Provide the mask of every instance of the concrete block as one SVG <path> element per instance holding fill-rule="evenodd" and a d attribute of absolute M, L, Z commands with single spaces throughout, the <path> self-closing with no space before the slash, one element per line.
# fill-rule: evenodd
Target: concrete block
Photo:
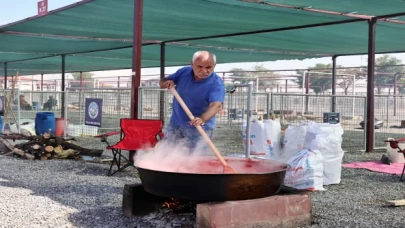
<path fill-rule="evenodd" d="M 197 227 L 202 228 L 226 228 L 230 227 L 235 228 L 260 227 L 290 227 L 292 228 L 310 225 L 312 221 L 312 209 L 310 195 L 307 193 L 296 194 L 278 195 L 264 198 L 240 201 L 231 201 L 216 203 L 210 203 L 198 204 L 196 217 L 197 223 Z"/>
<path fill-rule="evenodd" d="M 165 200 L 165 198 L 150 194 L 144 190 L 142 184 L 125 184 L 123 194 L 122 207 L 123 215 L 127 217 L 132 217 L 138 215 L 145 215 L 155 211 L 160 208 L 162 204 Z"/>

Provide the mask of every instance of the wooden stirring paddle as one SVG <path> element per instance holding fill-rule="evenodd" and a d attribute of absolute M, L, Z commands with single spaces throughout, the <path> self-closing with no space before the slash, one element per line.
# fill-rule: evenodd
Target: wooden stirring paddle
<path fill-rule="evenodd" d="M 229 166 L 218 150 L 206 133 L 199 124 L 196 127 L 199 132 L 204 139 L 208 144 L 219 160 L 222 164 L 224 168 L 224 173 L 237 173 L 237 171 L 233 169 L 233 168 Z M 173 94 L 186 113 L 190 119 L 191 121 L 195 118 L 183 100 L 177 92 L 175 88 L 171 88 L 170 90 Z"/>

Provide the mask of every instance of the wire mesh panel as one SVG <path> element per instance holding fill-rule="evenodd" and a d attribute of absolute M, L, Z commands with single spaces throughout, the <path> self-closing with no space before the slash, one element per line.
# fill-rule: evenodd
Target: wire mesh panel
<path fill-rule="evenodd" d="M 342 146 L 344 150 L 348 151 L 364 149 L 365 139 L 364 131 L 361 127 L 360 123 L 363 119 L 365 111 L 366 100 L 365 97 L 347 96 L 335 96 L 291 94 L 272 94 L 271 102 L 272 106 L 271 109 L 276 118 L 280 118 L 280 121 L 284 128 L 288 125 L 296 125 L 303 121 L 325 122 L 323 120 L 324 113 L 329 113 L 332 109 L 332 102 L 334 97 L 336 102 L 335 111 L 340 114 L 340 122 L 344 130 Z"/>
<path fill-rule="evenodd" d="M 14 125 L 14 127 L 12 127 L 13 132 L 19 132 L 18 128 L 13 124 L 18 123 L 19 123 L 21 110 L 20 109 L 19 90 L 1 90 L 1 94 L 4 98 L 2 105 L 4 109 L 4 115 L 2 118 L 3 125 L 1 130 L 3 130 L 5 126 L 10 129 L 10 126 Z"/>
<path fill-rule="evenodd" d="M 166 89 L 161 89 L 157 87 L 141 87 L 139 91 L 140 91 L 140 98 L 139 119 L 160 119 L 164 120 L 165 126 L 169 122 L 172 111 L 173 95 Z"/>
<path fill-rule="evenodd" d="M 244 85 L 240 85 L 241 87 L 235 86 L 233 92 L 226 93 L 225 100 L 223 105 L 223 109 L 217 114 L 217 124 L 214 132 L 213 143 L 218 147 L 222 154 L 227 155 L 237 155 L 243 156 L 245 153 L 243 145 L 243 141 L 242 126 L 244 122 L 248 119 L 248 108 L 249 99 L 251 99 L 252 103 L 251 112 L 253 108 L 253 101 L 255 98 L 249 98 L 249 88 Z"/>
<path fill-rule="evenodd" d="M 101 143 L 99 139 L 96 139 L 92 136 L 120 129 L 120 118 L 128 118 L 130 115 L 130 101 L 131 91 L 128 89 L 87 89 L 67 88 L 65 96 L 66 101 L 65 104 L 66 112 L 65 116 L 67 121 L 65 134 L 66 133 L 71 136 L 78 137 L 80 138 L 78 144 L 96 149 L 105 149 L 106 145 Z M 101 127 L 89 126 L 85 125 L 85 103 L 87 98 L 95 98 L 102 99 L 102 112 Z M 110 143 L 114 143 L 118 141 L 120 136 L 116 135 L 108 139 Z"/>
<path fill-rule="evenodd" d="M 62 92 L 46 92 L 28 91 L 10 90 L 6 90 L 1 93 L 5 98 L 4 99 L 5 110 L 3 118 L 4 125 L 8 124 L 8 126 L 12 132 L 21 132 L 19 128 L 15 123 L 32 123 L 32 126 L 34 126 L 36 115 L 39 112 L 53 112 L 56 118 L 61 116 L 61 107 L 60 102 L 62 98 Z M 31 134 L 35 134 L 35 129 L 30 128 L 28 132 Z M 9 108 L 6 107 L 10 104 Z"/>
<path fill-rule="evenodd" d="M 80 90 L 74 89 L 68 89 L 66 93 L 66 117 L 69 121 L 71 125 L 77 125 L 82 127 L 80 136 L 93 136 L 98 134 L 107 132 L 112 130 L 116 130 L 120 128 L 120 118 L 128 118 L 130 114 L 130 98 L 131 92 L 127 89 L 84 89 Z M 102 99 L 102 124 L 100 128 L 96 129 L 92 127 L 85 127 L 85 103 L 87 98 L 95 98 Z"/>
<path fill-rule="evenodd" d="M 403 96 L 379 95 L 375 95 L 375 101 L 374 99 L 375 107 L 375 118 L 374 122 L 375 130 L 375 138 L 374 142 L 376 148 L 381 147 L 386 147 L 386 143 L 383 141 L 389 138 L 405 138 L 405 97 Z"/>

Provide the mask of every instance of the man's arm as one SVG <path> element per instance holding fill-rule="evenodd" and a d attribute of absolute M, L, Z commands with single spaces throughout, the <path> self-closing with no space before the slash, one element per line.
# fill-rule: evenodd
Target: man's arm
<path fill-rule="evenodd" d="M 164 80 L 163 78 L 160 82 L 160 88 L 165 88 L 169 89 L 174 88 L 175 84 L 174 81 L 170 80 L 166 78 Z"/>
<path fill-rule="evenodd" d="M 159 84 L 161 88 L 166 88 L 163 86 L 164 82 L 168 81 L 168 79 L 166 78 L 164 78 L 160 80 L 159 83 Z"/>
<path fill-rule="evenodd" d="M 198 125 L 203 125 L 204 123 L 212 118 L 221 110 L 222 106 L 222 102 L 215 102 L 211 103 L 206 111 L 199 117 L 197 117 L 193 120 L 189 122 L 190 124 L 195 126 Z"/>

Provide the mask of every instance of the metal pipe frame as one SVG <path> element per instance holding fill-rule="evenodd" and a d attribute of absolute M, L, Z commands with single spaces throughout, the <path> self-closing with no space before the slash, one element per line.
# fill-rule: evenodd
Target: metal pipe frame
<path fill-rule="evenodd" d="M 165 48 L 166 44 L 164 42 L 160 44 L 160 80 L 164 79 L 165 77 Z M 165 117 L 165 92 L 163 91 L 160 92 L 159 113 L 159 117 L 164 123 Z"/>
<path fill-rule="evenodd" d="M 61 97 L 61 117 L 64 118 L 65 116 L 65 83 L 65 69 L 66 55 L 62 55 L 61 57 L 62 61 L 62 70 L 61 68 L 62 73 L 61 80 L 61 92 L 62 90 Z M 56 89 L 56 86 L 55 87 Z"/>
<path fill-rule="evenodd" d="M 338 57 L 334 56 L 332 58 L 332 95 L 336 95 L 336 58 Z M 335 97 L 332 97 L 332 103 L 331 112 L 335 112 L 336 110 L 336 101 Z"/>
<path fill-rule="evenodd" d="M 8 75 L 7 68 L 7 63 L 4 63 L 4 89 L 7 89 L 7 73 Z"/>
<path fill-rule="evenodd" d="M 393 115 L 396 116 L 396 110 L 397 106 L 396 108 L 397 98 L 397 90 L 398 84 L 397 80 L 398 76 L 399 73 L 395 73 L 394 76 L 394 89 L 393 94 L 394 92 L 393 96 L 394 94 L 393 98 L 394 96 L 394 108 Z"/>

